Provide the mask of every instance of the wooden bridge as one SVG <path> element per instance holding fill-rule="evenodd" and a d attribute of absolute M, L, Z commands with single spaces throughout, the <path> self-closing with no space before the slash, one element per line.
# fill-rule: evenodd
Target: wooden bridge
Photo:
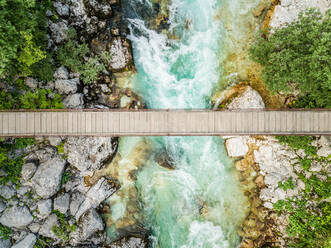
<path fill-rule="evenodd" d="M 135 110 L 76 110 L 53 110 L 31 111 L 0 111 L 0 136 L 5 137 L 57 136 L 200 136 L 231 135 L 315 135 L 320 134 L 327 135 L 331 135 L 331 110 L 239 110 L 211 111 L 213 110 Z"/>

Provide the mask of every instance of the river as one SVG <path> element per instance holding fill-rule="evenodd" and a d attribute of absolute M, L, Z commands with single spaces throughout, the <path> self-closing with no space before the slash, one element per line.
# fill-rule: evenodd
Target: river
<path fill-rule="evenodd" d="M 107 200 L 112 212 L 106 217 L 108 237 L 110 241 L 116 239 L 123 229 L 131 227 L 139 223 L 149 230 L 149 238 L 153 247 L 166 248 L 170 247 L 193 248 L 237 247 L 240 242 L 238 231 L 247 211 L 248 203 L 242 191 L 234 170 L 233 162 L 228 158 L 224 148 L 223 140 L 219 137 L 159 137 L 141 138 L 127 137 L 120 139 L 119 151 L 110 168 L 111 174 L 121 183 L 121 189 Z M 185 109 L 200 108 L 212 108 L 210 97 L 218 86 L 223 74 L 223 65 L 226 51 L 229 47 L 225 19 L 236 18 L 233 13 L 247 11 L 239 8 L 256 4 L 259 1 L 229 0 L 172 0 L 169 7 L 168 26 L 167 32 L 158 32 L 149 27 L 136 10 L 143 5 L 146 10 L 152 6 L 148 0 L 130 0 L 126 6 L 127 10 L 135 13 L 129 21 L 131 34 L 128 38 L 132 41 L 135 64 L 137 72 L 132 79 L 133 90 L 142 97 L 148 108 L 160 109 L 169 108 Z M 171 169 L 160 166 L 159 160 L 160 156 L 172 167 Z M 225 7 L 232 12 L 230 16 L 223 17 Z"/>

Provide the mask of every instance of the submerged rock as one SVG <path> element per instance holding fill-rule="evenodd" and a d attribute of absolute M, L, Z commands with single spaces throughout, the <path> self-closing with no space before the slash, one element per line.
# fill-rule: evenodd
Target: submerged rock
<path fill-rule="evenodd" d="M 21 229 L 25 227 L 30 224 L 33 220 L 33 218 L 30 212 L 27 207 L 14 206 L 6 209 L 2 215 L 0 219 L 1 224 L 9 227 Z"/>
<path fill-rule="evenodd" d="M 40 164 L 35 174 L 31 180 L 32 182 L 32 186 L 36 192 L 39 196 L 45 199 L 49 198 L 55 194 L 59 190 L 62 174 L 64 170 L 66 162 L 62 157 L 58 156 L 53 158 L 46 162 Z"/>

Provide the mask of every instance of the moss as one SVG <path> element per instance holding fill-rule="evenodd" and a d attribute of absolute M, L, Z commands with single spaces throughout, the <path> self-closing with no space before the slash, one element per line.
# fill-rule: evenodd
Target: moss
<path fill-rule="evenodd" d="M 9 227 L 3 226 L 5 225 L 0 224 L 0 237 L 2 240 L 6 240 L 11 238 L 12 232 L 12 231 Z"/>

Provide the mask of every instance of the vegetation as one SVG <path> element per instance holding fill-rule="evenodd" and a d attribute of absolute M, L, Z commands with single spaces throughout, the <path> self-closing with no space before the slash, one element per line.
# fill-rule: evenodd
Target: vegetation
<path fill-rule="evenodd" d="M 4 171 L 8 175 L 6 176 L 0 177 L 0 184 L 3 185 L 7 184 L 9 182 L 19 185 L 20 174 L 22 167 L 23 163 L 23 159 L 24 153 L 22 152 L 18 156 L 16 150 L 19 149 L 23 149 L 28 146 L 34 144 L 34 139 L 20 138 L 10 141 L 0 140 L 0 169 Z"/>
<path fill-rule="evenodd" d="M 65 215 L 60 212 L 57 210 L 53 210 L 53 213 L 57 215 L 59 222 L 59 226 L 54 226 L 52 227 L 52 231 L 60 238 L 64 241 L 67 241 L 69 238 L 69 233 L 76 230 L 76 224 L 70 225 L 66 219 Z"/>
<path fill-rule="evenodd" d="M 8 227 L 4 226 L 1 224 L 0 225 L 0 239 L 5 240 L 10 239 L 12 234 L 12 230 Z"/>
<path fill-rule="evenodd" d="M 0 77 L 16 74 L 24 76 L 34 75 L 36 71 L 36 67 L 32 68 L 32 65 L 38 62 L 48 63 L 45 49 L 47 44 L 47 23 L 46 12 L 52 5 L 50 0 L 41 1 L 31 0 L 0 0 L 0 55 L 1 59 L 0 64 Z"/>
<path fill-rule="evenodd" d="M 321 108 L 331 108 L 331 10 L 327 11 L 324 17 L 318 10 L 310 9 L 305 12 L 300 14 L 298 20 L 289 24 L 283 28 L 276 29 L 274 33 L 267 31 L 260 36 L 255 44 L 250 48 L 251 59 L 264 66 L 262 77 L 264 82 L 271 92 L 283 92 L 288 93 L 298 88 L 300 92 L 300 97 L 293 105 L 294 107 Z"/>
<path fill-rule="evenodd" d="M 54 93 L 49 89 L 39 89 L 33 92 L 29 90 L 26 91 L 25 94 L 20 94 L 20 92 L 15 91 L 11 92 L 7 92 L 3 91 L 0 92 L 0 109 L 57 109 L 65 107 L 62 102 L 62 97 L 58 94 Z"/>
<path fill-rule="evenodd" d="M 79 73 L 83 82 L 87 84 L 91 83 L 96 80 L 101 72 L 105 70 L 105 65 L 104 67 L 102 56 L 91 56 L 86 62 L 86 58 L 89 54 L 89 49 L 86 43 L 79 44 L 78 42 L 74 40 L 76 37 L 76 33 L 74 29 L 70 29 L 68 33 L 68 41 L 62 46 L 58 49 L 57 59 L 59 63 L 67 67 L 72 71 Z"/>
<path fill-rule="evenodd" d="M 67 171 L 65 171 L 62 176 L 61 181 L 61 185 L 62 185 L 66 184 L 69 180 L 71 176 L 71 174 Z"/>
<path fill-rule="evenodd" d="M 308 179 L 303 173 L 299 174 L 299 179 L 305 183 L 305 188 L 298 196 L 277 201 L 274 205 L 274 209 L 280 213 L 285 213 L 289 215 L 287 232 L 293 241 L 290 245 L 290 247 L 295 247 L 302 248 L 306 247 L 327 248 L 331 246 L 331 206 L 328 200 L 331 196 L 331 186 L 330 179 L 323 171 L 319 174 L 314 173 Z M 304 170 L 308 171 L 312 162 L 321 160 L 316 156 L 316 148 L 310 145 L 313 140 L 313 137 L 297 136 L 290 137 L 277 137 L 281 143 L 286 143 L 295 150 L 303 149 L 306 153 L 306 157 L 302 158 L 299 163 Z M 293 180 L 289 179 L 284 182 L 279 182 L 279 186 L 285 190 L 294 188 L 295 184 Z M 326 179 L 321 179 L 322 174 Z"/>

